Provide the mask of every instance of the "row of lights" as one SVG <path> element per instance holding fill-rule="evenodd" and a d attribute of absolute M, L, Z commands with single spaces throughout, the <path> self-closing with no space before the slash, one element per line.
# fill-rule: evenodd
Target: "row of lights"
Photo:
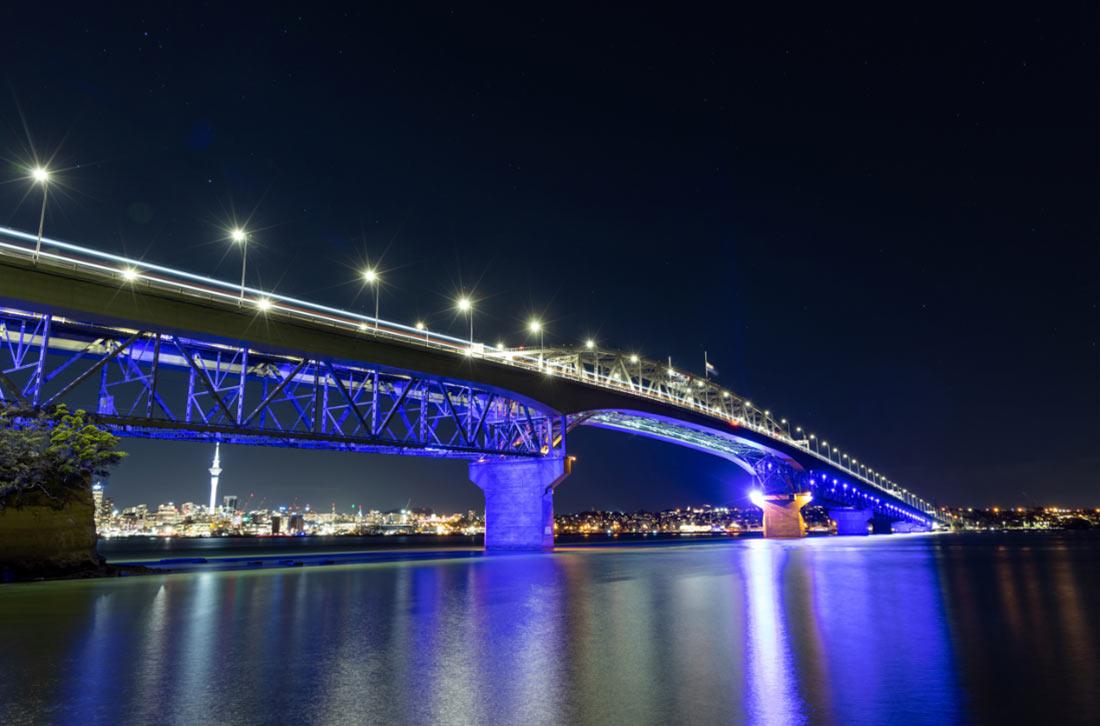
<path fill-rule="evenodd" d="M 841 451 L 836 447 L 830 447 L 827 441 L 820 441 L 811 433 L 808 438 L 816 453 L 821 454 L 821 447 L 825 448 L 825 456 L 832 462 L 835 454 L 837 464 L 847 460 L 854 469 L 879 484 L 888 486 L 907 495 L 910 493 Z M 30 170 L 30 177 L 33 182 L 41 186 L 43 191 L 38 232 L 34 257 L 35 262 L 39 259 L 42 244 L 49 183 L 51 179 L 51 172 L 45 166 L 36 166 Z M 246 282 L 248 233 L 244 228 L 236 227 L 229 231 L 229 239 L 241 248 L 241 272 L 239 304 L 244 305 Z M 378 329 L 380 317 L 380 292 L 382 277 L 377 268 L 369 267 L 361 272 L 362 281 L 374 289 L 374 329 Z M 455 300 L 455 310 L 467 317 L 469 324 L 469 342 L 474 343 L 474 300 L 464 293 Z M 527 326 L 528 333 L 539 335 L 539 349 L 544 349 L 544 326 L 541 320 L 532 317 Z M 140 277 L 139 272 L 130 266 L 120 271 L 124 280 L 132 282 Z M 259 298 L 256 302 L 257 309 L 264 312 L 270 310 L 273 304 L 268 298 Z M 597 342 L 590 338 L 585 341 L 585 349 L 594 350 Z M 788 438 L 792 438 L 788 421 L 784 417 L 779 423 L 786 428 Z M 415 326 L 418 331 L 428 331 L 424 321 L 416 321 Z M 640 357 L 636 354 L 630 354 L 629 358 L 630 364 L 640 364 Z M 747 410 L 754 410 L 751 402 L 745 401 L 744 405 Z M 763 410 L 764 417 L 770 418 L 771 411 Z M 795 432 L 802 433 L 802 428 L 796 425 Z M 670 366 L 669 374 L 674 376 L 675 372 Z M 498 343 L 498 348 L 504 348 L 503 343 Z M 542 363 L 542 355 L 540 351 L 540 367 Z M 729 397 L 728 391 L 722 394 Z"/>

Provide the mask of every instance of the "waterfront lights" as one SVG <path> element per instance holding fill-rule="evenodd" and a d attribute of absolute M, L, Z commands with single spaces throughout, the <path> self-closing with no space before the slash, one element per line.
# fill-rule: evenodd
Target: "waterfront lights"
<path fill-rule="evenodd" d="M 30 175 L 33 182 L 42 186 L 43 192 L 39 226 L 34 258 L 34 262 L 37 263 L 41 248 L 43 237 L 45 216 L 48 193 L 48 183 L 50 180 L 50 172 L 45 167 L 39 166 L 35 166 L 31 171 Z"/>
<path fill-rule="evenodd" d="M 749 497 L 750 501 L 757 507 L 763 508 L 766 501 L 764 493 L 761 489 L 755 488 L 750 490 Z"/>

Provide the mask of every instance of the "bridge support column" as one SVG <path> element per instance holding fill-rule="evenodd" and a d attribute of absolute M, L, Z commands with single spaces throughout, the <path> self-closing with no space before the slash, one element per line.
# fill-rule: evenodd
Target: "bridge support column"
<path fill-rule="evenodd" d="M 806 535 L 806 526 L 800 509 L 812 499 L 812 495 L 808 491 L 795 494 L 768 495 L 763 498 L 759 505 L 763 511 L 764 538 L 798 538 Z"/>
<path fill-rule="evenodd" d="M 892 523 L 891 527 L 892 533 L 903 533 L 926 532 L 931 531 L 931 527 L 926 525 L 909 520 L 899 520 Z"/>
<path fill-rule="evenodd" d="M 555 488 L 571 471 L 572 459 L 558 457 L 518 460 L 487 460 L 472 462 L 469 466 L 469 477 L 485 494 L 485 550 L 490 551 L 551 551 L 554 545 L 553 494 Z"/>
<path fill-rule="evenodd" d="M 881 515 L 877 515 L 871 519 L 872 529 L 872 534 L 880 535 L 881 534 L 892 534 L 894 530 L 893 528 L 894 522 L 890 519 Z"/>
<path fill-rule="evenodd" d="M 828 511 L 829 517 L 836 523 L 837 535 L 852 536 L 868 536 L 869 528 L 874 515 L 871 509 L 836 508 Z"/>

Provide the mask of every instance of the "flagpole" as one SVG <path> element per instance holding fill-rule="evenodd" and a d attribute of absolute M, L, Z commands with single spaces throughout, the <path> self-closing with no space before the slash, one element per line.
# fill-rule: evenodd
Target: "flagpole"
<path fill-rule="evenodd" d="M 709 365 L 708 354 L 706 350 L 704 350 L 704 371 L 705 379 L 709 381 Z"/>

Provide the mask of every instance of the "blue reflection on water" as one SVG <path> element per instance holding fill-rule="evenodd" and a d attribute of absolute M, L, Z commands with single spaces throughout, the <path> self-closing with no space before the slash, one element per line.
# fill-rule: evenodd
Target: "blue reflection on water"
<path fill-rule="evenodd" d="M 782 542 L 752 540 L 684 546 L 567 548 L 552 556 L 455 557 L 318 568 L 199 573 L 89 582 L 47 583 L 0 587 L 0 722 L 165 723 L 302 721 L 324 723 L 383 721 L 398 723 L 953 723 L 1049 713 L 1066 722 L 1091 720 L 1099 712 L 1095 688 L 1098 625 L 1086 616 L 1100 605 L 1093 568 L 1097 563 L 1100 540 L 1008 539 L 910 536 Z"/>

